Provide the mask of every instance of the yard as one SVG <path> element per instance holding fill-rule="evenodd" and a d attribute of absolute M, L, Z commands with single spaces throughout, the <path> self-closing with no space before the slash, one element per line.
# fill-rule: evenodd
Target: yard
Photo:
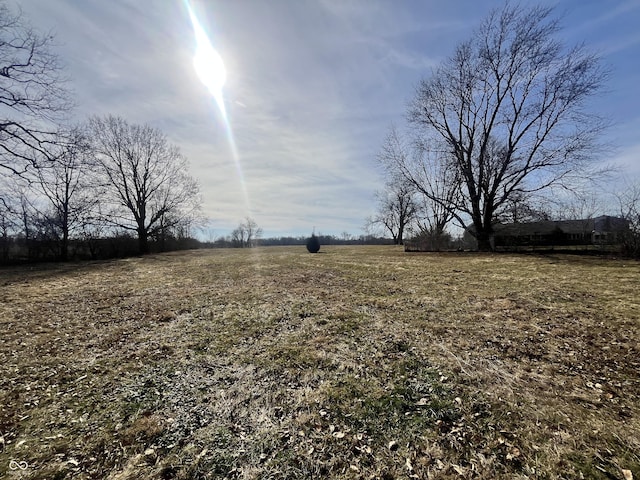
<path fill-rule="evenodd" d="M 554 255 L 408 254 L 394 247 L 323 247 L 320 254 L 310 255 L 302 246 L 184 252 L 104 262 L 2 268 L 0 277 L 0 478 L 34 479 L 336 478 L 485 478 L 593 478 L 640 479 L 640 263 L 626 260 Z"/>

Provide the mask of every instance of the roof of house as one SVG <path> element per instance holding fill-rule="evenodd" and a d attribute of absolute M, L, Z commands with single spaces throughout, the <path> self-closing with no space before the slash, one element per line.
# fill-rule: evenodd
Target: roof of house
<path fill-rule="evenodd" d="M 595 232 L 604 232 L 621 231 L 628 228 L 628 221 L 622 218 L 607 216 L 602 216 L 590 219 L 553 221 L 544 221 L 524 223 L 498 224 L 494 228 L 495 234 L 503 236 L 544 235 L 550 235 L 555 232 L 567 234 L 585 234 Z"/>

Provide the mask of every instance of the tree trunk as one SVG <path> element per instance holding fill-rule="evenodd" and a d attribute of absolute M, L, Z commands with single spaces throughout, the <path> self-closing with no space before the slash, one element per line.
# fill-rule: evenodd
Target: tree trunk
<path fill-rule="evenodd" d="M 150 250 L 149 251 L 148 232 L 144 229 L 138 229 L 139 254 L 143 255 L 148 254 Z"/>
<path fill-rule="evenodd" d="M 68 237 L 68 233 L 64 231 L 60 246 L 60 260 L 64 262 L 68 260 L 68 249 L 69 251 L 68 244 L 69 244 Z"/>
<path fill-rule="evenodd" d="M 3 261 L 7 261 L 9 259 L 10 241 L 7 230 L 3 228 L 2 241 L 2 259 Z"/>
<path fill-rule="evenodd" d="M 482 252 L 489 252 L 493 251 L 493 247 L 491 243 L 492 232 L 484 228 L 476 229 L 476 238 L 477 242 L 478 250 Z"/>

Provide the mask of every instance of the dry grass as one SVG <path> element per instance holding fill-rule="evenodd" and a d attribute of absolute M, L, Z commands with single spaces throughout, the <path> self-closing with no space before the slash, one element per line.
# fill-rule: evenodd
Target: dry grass
<path fill-rule="evenodd" d="M 390 247 L 323 247 L 323 254 L 308 255 L 303 247 L 189 252 L 109 262 L 0 270 L 0 477 L 34 479 L 91 478 L 129 479 L 248 478 L 615 478 L 640 478 L 640 263 L 579 257 L 408 254 Z"/>

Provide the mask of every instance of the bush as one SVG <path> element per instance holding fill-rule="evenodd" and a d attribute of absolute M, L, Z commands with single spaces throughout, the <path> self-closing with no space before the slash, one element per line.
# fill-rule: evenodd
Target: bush
<path fill-rule="evenodd" d="M 307 250 L 311 253 L 317 253 L 320 249 L 320 243 L 318 239 L 315 235 L 313 233 L 311 237 L 307 239 L 306 246 Z"/>

